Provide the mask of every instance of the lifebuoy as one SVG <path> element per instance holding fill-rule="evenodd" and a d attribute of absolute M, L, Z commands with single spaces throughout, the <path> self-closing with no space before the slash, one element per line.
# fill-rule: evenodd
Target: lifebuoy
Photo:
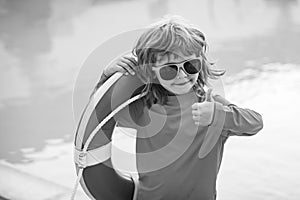
<path fill-rule="evenodd" d="M 111 77 L 93 94 L 84 110 L 77 127 L 75 138 L 74 159 L 79 182 L 87 195 L 92 199 L 111 200 L 130 200 L 135 198 L 137 181 L 132 179 L 126 179 L 120 176 L 113 167 L 111 159 L 111 144 L 112 134 L 116 124 L 113 116 L 131 103 L 145 95 L 143 88 L 146 87 L 137 76 L 124 76 L 120 73 L 116 73 Z"/>

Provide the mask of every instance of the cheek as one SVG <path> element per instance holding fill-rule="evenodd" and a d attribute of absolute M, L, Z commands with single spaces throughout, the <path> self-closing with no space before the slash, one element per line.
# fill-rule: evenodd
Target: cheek
<path fill-rule="evenodd" d="M 165 80 L 158 79 L 160 84 L 161 85 L 166 88 L 167 88 L 171 87 L 172 83 L 173 82 L 167 81 L 163 81 Z"/>
<path fill-rule="evenodd" d="M 194 74 L 196 75 L 191 75 L 191 79 L 193 83 L 196 83 L 199 76 L 199 74 Z"/>
<path fill-rule="evenodd" d="M 172 83 L 174 82 L 170 81 L 167 81 L 163 80 L 158 76 L 157 75 L 156 80 L 158 80 L 158 83 L 166 89 L 169 90 L 172 88 Z"/>

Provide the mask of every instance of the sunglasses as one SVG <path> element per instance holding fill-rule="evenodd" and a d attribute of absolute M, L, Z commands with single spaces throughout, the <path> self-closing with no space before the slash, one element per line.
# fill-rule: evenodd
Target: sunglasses
<path fill-rule="evenodd" d="M 196 58 L 195 58 L 178 63 L 171 64 L 171 63 L 164 65 L 156 67 L 152 67 L 153 70 L 158 72 L 158 73 L 161 78 L 161 79 L 169 81 L 170 80 L 174 79 L 178 76 L 180 69 L 180 68 L 188 75 L 192 75 L 196 74 L 201 71 L 202 67 L 202 61 L 200 57 Z"/>

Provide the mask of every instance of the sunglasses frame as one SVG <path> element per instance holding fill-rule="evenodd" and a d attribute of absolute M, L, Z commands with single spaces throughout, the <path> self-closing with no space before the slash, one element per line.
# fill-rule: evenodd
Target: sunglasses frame
<path fill-rule="evenodd" d="M 190 75 L 195 75 L 193 74 L 191 74 L 187 72 L 186 71 L 184 68 L 184 64 L 187 62 L 194 60 L 199 60 L 200 62 L 201 67 L 200 68 L 198 72 L 196 73 L 195 74 L 199 73 L 202 69 L 202 63 L 203 65 L 202 57 L 197 57 L 193 58 L 186 60 L 183 61 L 178 63 L 169 63 L 159 66 L 152 67 L 153 72 L 154 71 L 157 71 L 157 73 L 160 77 L 162 79 L 166 81 L 170 81 L 174 79 L 178 76 L 180 69 L 181 68 L 183 70 L 185 74 Z M 177 73 L 175 77 L 169 80 L 167 80 L 161 77 L 160 70 L 161 68 L 166 67 L 171 65 L 173 65 L 177 66 Z"/>

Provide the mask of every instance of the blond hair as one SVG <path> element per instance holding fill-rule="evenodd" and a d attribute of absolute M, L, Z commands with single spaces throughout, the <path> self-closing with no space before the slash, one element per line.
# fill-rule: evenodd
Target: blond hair
<path fill-rule="evenodd" d="M 137 72 L 139 76 L 147 85 L 146 89 L 148 93 L 145 99 L 149 108 L 154 103 L 164 104 L 167 100 L 166 91 L 160 84 L 158 84 L 153 75 L 152 68 L 157 61 L 158 56 L 168 56 L 172 54 L 176 56 L 175 52 L 179 51 L 184 55 L 189 56 L 194 54 L 203 58 L 202 70 L 199 74 L 197 82 L 194 87 L 198 91 L 204 93 L 203 86 L 208 84 L 207 83 L 208 78 L 216 79 L 224 74 L 225 70 L 217 70 L 212 68 L 214 63 L 209 62 L 206 57 L 208 46 L 206 42 L 204 34 L 193 25 L 189 23 L 180 16 L 166 16 L 161 20 L 151 25 L 144 32 L 139 38 L 133 50 L 133 54 L 137 56 L 138 63 Z"/>

